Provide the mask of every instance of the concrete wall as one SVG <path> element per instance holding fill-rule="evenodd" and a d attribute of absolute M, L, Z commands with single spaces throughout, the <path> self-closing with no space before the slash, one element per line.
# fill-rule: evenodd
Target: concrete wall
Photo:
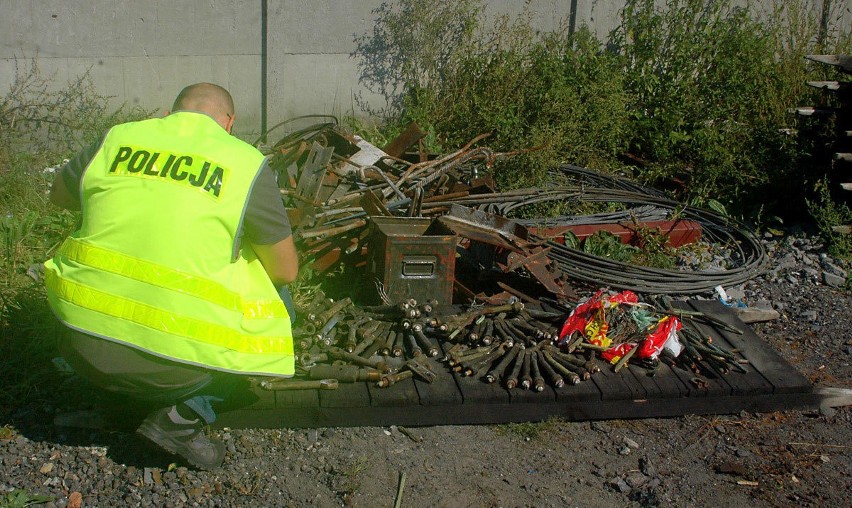
<path fill-rule="evenodd" d="M 27 68 L 34 59 L 45 76 L 53 76 L 58 87 L 89 70 L 97 91 L 114 97 L 114 102 L 166 110 L 181 87 L 193 82 L 210 81 L 226 86 L 233 94 L 238 108 L 236 131 L 248 137 L 283 120 L 302 114 L 323 113 L 341 115 L 355 110 L 354 95 L 360 92 L 357 61 L 350 56 L 355 48 L 354 36 L 368 32 L 375 22 L 373 11 L 382 0 L 256 0 L 252 1 L 198 0 L 167 1 L 163 0 L 0 0 L 0 94 L 4 94 L 15 77 L 16 67 Z M 561 20 L 570 21 L 570 26 L 590 25 L 601 37 L 616 27 L 624 0 L 532 0 L 531 5 L 537 25 L 545 31 L 555 28 Z M 522 0 L 486 0 L 487 14 L 519 13 L 523 6 Z M 842 14 L 841 26 L 852 27 L 849 0 L 831 0 Z M 379 97 L 367 95 L 366 99 L 377 102 Z"/>
<path fill-rule="evenodd" d="M 54 76 L 56 85 L 60 86 L 89 70 L 98 93 L 115 97 L 115 102 L 152 108 L 168 109 L 183 85 L 201 81 L 216 82 L 228 88 L 241 109 L 240 130 L 257 132 L 260 123 L 261 17 L 260 2 L 235 2 L 220 0 L 168 2 L 164 1 L 103 0 L 76 1 L 46 0 L 0 0 L 0 93 L 4 93 L 15 76 L 15 66 L 27 69 L 32 59 L 36 59 L 43 76 Z"/>

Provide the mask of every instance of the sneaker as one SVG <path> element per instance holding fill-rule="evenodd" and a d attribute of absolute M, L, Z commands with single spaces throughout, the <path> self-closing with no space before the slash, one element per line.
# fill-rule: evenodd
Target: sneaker
<path fill-rule="evenodd" d="M 136 432 L 145 437 L 167 451 L 182 456 L 191 464 L 199 468 L 208 470 L 218 468 L 222 464 L 225 453 L 224 444 L 219 440 L 209 438 L 204 434 L 201 423 L 197 421 L 189 424 L 181 424 L 173 422 L 169 415 L 171 407 L 166 407 L 151 413 L 138 428 Z"/>

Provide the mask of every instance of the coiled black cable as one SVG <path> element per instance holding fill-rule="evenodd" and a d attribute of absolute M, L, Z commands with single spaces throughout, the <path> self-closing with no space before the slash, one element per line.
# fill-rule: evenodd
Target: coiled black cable
<path fill-rule="evenodd" d="M 625 178 L 613 177 L 575 166 L 562 166 L 560 170 L 580 179 L 579 185 L 567 185 L 545 189 L 521 189 L 501 193 L 471 195 L 451 202 L 480 209 L 511 218 L 514 212 L 531 205 L 552 201 L 607 202 L 624 204 L 626 210 L 593 215 L 527 219 L 512 219 L 526 226 L 546 226 L 681 219 L 690 220 L 700 224 L 703 241 L 728 250 L 725 269 L 674 270 L 635 265 L 587 253 L 535 235 L 531 240 L 544 243 L 550 249 L 549 256 L 568 278 L 596 285 L 655 294 L 697 294 L 711 291 L 717 286 L 733 286 L 754 278 L 763 272 L 766 256 L 762 243 L 749 228 L 734 219 L 709 210 L 688 206 L 664 196 L 661 192 L 641 186 Z M 449 202 L 431 202 L 430 207 L 448 206 Z"/>

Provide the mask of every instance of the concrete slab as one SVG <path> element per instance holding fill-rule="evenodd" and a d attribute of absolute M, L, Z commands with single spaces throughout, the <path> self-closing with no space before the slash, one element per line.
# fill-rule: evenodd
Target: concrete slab
<path fill-rule="evenodd" d="M 190 55 L 226 55 L 259 54 L 261 42 L 261 4 L 215 0 L 207 2 L 157 2 L 107 1 L 73 2 L 42 1 L 16 2 L 7 0 L 0 2 L 0 12 L 4 12 L 4 20 L 0 21 L 0 48 L 38 53 L 41 57 L 92 57 Z"/>
<path fill-rule="evenodd" d="M 360 90 L 357 83 L 357 63 L 347 55 L 337 54 L 315 55 L 270 55 L 269 64 L 268 93 L 268 122 L 270 126 L 285 119 L 298 115 L 318 113 L 342 116 L 351 112 L 357 108 L 355 96 Z"/>
<path fill-rule="evenodd" d="M 268 15 L 268 37 L 271 57 L 276 53 L 319 54 L 349 54 L 354 48 L 354 34 L 363 32 L 374 25 L 374 15 L 370 12 L 382 3 L 374 0 L 352 0 L 345 2 L 330 0 L 269 0 Z"/>

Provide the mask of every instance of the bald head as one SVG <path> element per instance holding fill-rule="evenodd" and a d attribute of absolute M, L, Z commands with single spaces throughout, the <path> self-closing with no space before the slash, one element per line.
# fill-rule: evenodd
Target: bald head
<path fill-rule="evenodd" d="M 209 83 L 197 83 L 186 87 L 178 94 L 171 111 L 194 111 L 208 114 L 229 132 L 234 119 L 234 104 L 230 93 L 225 89 L 217 85 Z"/>

